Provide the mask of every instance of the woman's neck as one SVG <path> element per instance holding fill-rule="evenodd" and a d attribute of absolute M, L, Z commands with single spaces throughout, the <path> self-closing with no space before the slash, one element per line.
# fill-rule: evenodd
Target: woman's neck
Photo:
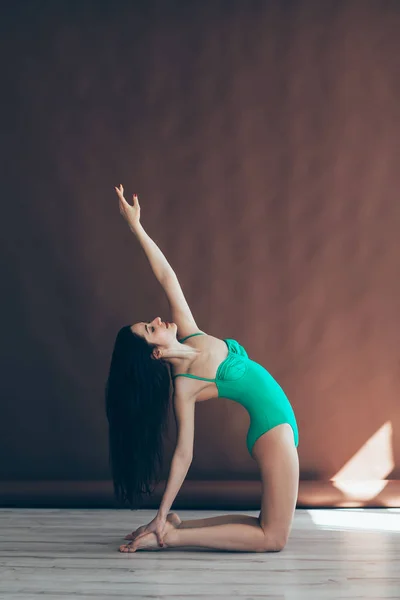
<path fill-rule="evenodd" d="M 182 368 L 185 370 L 201 355 L 202 351 L 184 343 L 176 342 L 176 344 L 171 345 L 167 348 L 162 349 L 162 359 L 163 359 L 176 369 Z"/>

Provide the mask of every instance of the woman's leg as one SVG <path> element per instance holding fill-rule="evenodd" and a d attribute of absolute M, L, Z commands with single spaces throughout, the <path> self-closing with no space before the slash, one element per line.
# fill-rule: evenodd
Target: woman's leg
<path fill-rule="evenodd" d="M 166 547 L 203 547 L 213 549 L 239 551 L 261 552 L 265 550 L 266 541 L 265 534 L 259 524 L 258 519 L 254 518 L 254 524 L 244 524 L 232 523 L 226 524 L 184 529 L 179 528 L 171 530 L 164 538 Z M 274 540 L 268 538 L 269 551 L 278 550 Z"/>
<path fill-rule="evenodd" d="M 253 455 L 260 469 L 262 481 L 262 507 L 259 519 L 252 517 L 246 517 L 246 522 L 218 524 L 214 523 L 210 526 L 191 527 L 172 529 L 165 537 L 166 547 L 195 546 L 226 550 L 263 552 L 264 551 L 280 551 L 285 546 L 291 529 L 298 494 L 299 466 L 297 450 L 294 444 L 293 432 L 289 424 L 282 424 L 269 431 L 259 438 L 254 446 Z M 223 517 L 217 517 L 212 519 L 226 519 L 236 515 L 228 515 Z"/>
<path fill-rule="evenodd" d="M 187 529 L 191 528 L 206 527 L 217 525 L 232 523 L 238 523 L 254 525 L 254 519 L 256 518 L 250 516 L 241 514 L 227 515 L 213 517 L 209 517 L 201 519 L 188 520 L 182 521 L 177 513 L 171 511 L 166 518 L 175 528 Z M 140 528 L 127 535 L 126 535 L 124 539 L 129 540 L 135 540 L 135 533 L 140 533 Z"/>
<path fill-rule="evenodd" d="M 231 515 L 227 515 L 203 518 L 204 519 L 184 520 L 180 522 L 179 529 L 185 529 L 207 527 L 232 523 L 241 524 L 255 525 L 255 521 L 259 519 L 251 516 L 240 514 L 233 514 Z"/>
<path fill-rule="evenodd" d="M 260 469 L 262 481 L 262 506 L 259 518 L 249 517 L 246 523 L 229 523 L 200 527 L 176 528 L 169 522 L 169 530 L 164 537 L 165 547 L 202 547 L 221 550 L 262 552 L 282 550 L 286 544 L 291 528 L 297 500 L 299 477 L 299 464 L 297 451 L 294 441 L 292 428 L 287 424 L 282 424 L 267 432 L 258 439 L 254 446 L 253 455 Z M 153 532 L 126 546 L 124 551 L 136 551 L 136 549 L 157 548 L 157 541 Z M 222 518 L 232 517 L 229 515 Z"/>
<path fill-rule="evenodd" d="M 164 537 L 164 548 L 173 547 L 189 546 L 202 547 L 226 550 L 260 552 L 265 550 L 263 541 L 264 535 L 257 518 L 249 517 L 255 521 L 251 524 L 228 524 L 204 527 L 182 529 L 174 527 L 171 522 L 167 522 Z M 161 550 L 156 537 L 153 532 L 142 537 L 127 544 L 123 544 L 119 548 L 121 552 L 134 552 L 137 550 Z M 268 549 L 272 551 L 279 549 L 271 544 Z"/>

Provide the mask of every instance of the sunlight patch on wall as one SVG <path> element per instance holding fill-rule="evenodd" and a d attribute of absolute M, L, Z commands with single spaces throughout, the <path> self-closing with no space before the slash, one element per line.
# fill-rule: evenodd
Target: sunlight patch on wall
<path fill-rule="evenodd" d="M 335 487 L 340 490 L 349 498 L 354 497 L 358 500 L 367 500 L 374 497 L 380 493 L 388 483 L 385 479 L 394 468 L 394 463 L 392 439 L 393 433 L 392 423 L 388 421 L 377 431 L 331 479 Z"/>

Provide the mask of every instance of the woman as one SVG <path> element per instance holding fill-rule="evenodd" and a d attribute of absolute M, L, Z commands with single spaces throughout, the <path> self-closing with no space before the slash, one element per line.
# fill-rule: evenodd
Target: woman
<path fill-rule="evenodd" d="M 199 330 L 184 296 L 176 275 L 163 254 L 141 225 L 138 196 L 133 195 L 133 207 L 125 199 L 121 184 L 117 190 L 120 212 L 139 241 L 158 280 L 166 293 L 172 316 L 172 322 L 164 322 L 158 317 L 150 322 L 139 322 L 121 329 L 115 343 L 106 390 L 106 404 L 110 438 L 110 458 L 116 495 L 119 500 L 128 502 L 132 506 L 143 493 L 151 493 L 151 486 L 157 479 L 162 459 L 162 434 L 165 430 L 171 389 L 170 372 L 173 380 L 173 404 L 177 425 L 178 436 L 167 483 L 157 515 L 152 521 L 126 536 L 131 542 L 120 546 L 120 552 L 134 552 L 139 549 L 155 549 L 171 547 L 194 546 L 224 550 L 263 552 L 283 550 L 291 529 L 297 500 L 299 476 L 298 445 L 298 429 L 292 408 L 281 387 L 262 366 L 248 358 L 246 351 L 235 339 L 222 340 Z M 181 521 L 178 515 L 169 511 L 190 467 L 193 451 L 195 403 L 224 396 L 238 402 L 249 411 L 250 425 L 247 436 L 247 448 L 259 467 L 262 483 L 262 501 L 259 518 L 238 514 L 194 520 Z"/>

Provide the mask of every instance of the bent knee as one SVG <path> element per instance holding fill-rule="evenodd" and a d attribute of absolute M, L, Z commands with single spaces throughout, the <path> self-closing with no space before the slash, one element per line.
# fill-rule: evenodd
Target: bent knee
<path fill-rule="evenodd" d="M 288 538 L 288 534 L 282 534 L 269 532 L 265 532 L 264 539 L 259 552 L 279 552 L 283 550 L 286 545 Z"/>

